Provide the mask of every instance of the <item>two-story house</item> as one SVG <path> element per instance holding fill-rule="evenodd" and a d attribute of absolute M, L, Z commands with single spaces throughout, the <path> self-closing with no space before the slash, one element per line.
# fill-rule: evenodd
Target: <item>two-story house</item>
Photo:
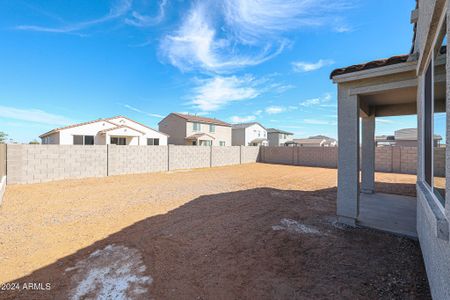
<path fill-rule="evenodd" d="M 267 146 L 268 144 L 267 136 L 267 132 L 266 128 L 257 122 L 250 123 L 232 124 L 232 145 L 235 146 L 243 145 L 244 146 Z"/>
<path fill-rule="evenodd" d="M 115 116 L 117 117 L 99 119 L 92 121 L 76 124 L 54 129 L 41 135 L 42 144 L 77 145 L 104 145 L 108 144 L 125 145 L 167 145 L 167 134 L 162 133 L 143 124 L 123 116 Z"/>
<path fill-rule="evenodd" d="M 269 146 L 284 146 L 288 145 L 285 143 L 289 143 L 293 141 L 293 133 L 273 128 L 268 128 L 267 131 Z"/>
<path fill-rule="evenodd" d="M 168 143 L 178 145 L 221 146 L 231 146 L 231 136 L 232 132 L 231 128 L 231 124 L 225 122 L 217 119 L 178 113 L 171 113 L 159 122 L 159 129 L 160 131 L 169 135 Z"/>

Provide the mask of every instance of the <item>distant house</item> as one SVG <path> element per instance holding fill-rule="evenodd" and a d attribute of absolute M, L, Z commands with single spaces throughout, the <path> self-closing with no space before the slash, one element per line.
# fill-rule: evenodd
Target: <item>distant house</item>
<path fill-rule="evenodd" d="M 251 123 L 232 124 L 232 145 L 239 146 L 239 145 L 248 146 L 268 146 L 267 132 L 266 128 L 256 121 Z"/>
<path fill-rule="evenodd" d="M 269 146 L 285 146 L 292 142 L 293 142 L 293 133 L 273 128 L 268 128 L 267 131 Z"/>
<path fill-rule="evenodd" d="M 215 146 L 231 146 L 232 134 L 231 124 L 225 122 L 217 119 L 203 117 L 192 115 L 177 113 L 171 113 L 159 122 L 159 129 L 160 131 L 169 135 L 168 144 L 182 145 Z"/>
<path fill-rule="evenodd" d="M 313 136 L 308 138 L 302 139 L 294 139 L 292 143 L 296 146 L 303 147 L 335 147 L 337 146 L 337 142 L 335 139 L 324 136 Z"/>
<path fill-rule="evenodd" d="M 406 128 L 395 131 L 393 136 L 387 136 L 385 135 L 376 137 L 376 146 L 384 146 L 388 145 L 393 146 L 413 147 L 417 147 L 418 142 L 417 128 Z M 434 147 L 440 147 L 443 138 L 439 135 L 434 135 Z"/>
<path fill-rule="evenodd" d="M 167 135 L 140 123 L 123 116 L 117 116 L 110 118 L 105 118 L 54 129 L 41 135 L 42 144 L 78 145 L 104 145 L 108 144 L 125 145 L 167 145 Z"/>

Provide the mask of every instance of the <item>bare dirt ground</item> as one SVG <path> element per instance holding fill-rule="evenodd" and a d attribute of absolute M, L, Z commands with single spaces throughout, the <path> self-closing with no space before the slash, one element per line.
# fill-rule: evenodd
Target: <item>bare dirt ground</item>
<path fill-rule="evenodd" d="M 280 299 L 425 299 L 430 297 L 419 245 L 415 241 L 371 230 L 346 228 L 335 224 L 336 170 L 265 164 L 251 164 L 210 169 L 54 182 L 43 184 L 8 186 L 0 212 L 0 282 L 9 282 L 0 293 L 1 299 Z M 377 190 L 410 194 L 415 194 L 415 175 L 377 174 Z M 393 185 L 400 181 L 400 188 Z"/>

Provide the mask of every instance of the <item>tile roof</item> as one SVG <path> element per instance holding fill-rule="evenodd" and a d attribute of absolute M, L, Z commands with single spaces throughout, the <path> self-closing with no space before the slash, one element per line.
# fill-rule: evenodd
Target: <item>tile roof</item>
<path fill-rule="evenodd" d="M 215 124 L 215 125 L 231 127 L 231 124 L 228 123 L 217 119 L 204 117 L 193 115 L 177 113 L 171 113 L 171 115 L 175 115 L 184 119 L 190 122 L 194 122 L 210 124 Z"/>
<path fill-rule="evenodd" d="M 404 54 L 406 55 L 401 55 L 395 56 L 388 58 L 377 60 L 372 61 L 361 64 L 358 64 L 342 68 L 340 68 L 336 69 L 331 72 L 330 77 L 331 79 L 335 76 L 351 73 L 359 71 L 372 69 L 390 65 L 402 63 L 407 61 L 409 57 L 409 54 Z"/>
<path fill-rule="evenodd" d="M 266 129 L 263 125 L 258 122 L 248 122 L 250 123 L 245 123 L 233 124 L 232 127 L 234 129 L 246 128 L 248 127 L 256 124 L 260 126 L 265 129 Z"/>
<path fill-rule="evenodd" d="M 293 133 L 289 132 L 274 128 L 268 128 L 267 131 L 269 133 L 280 133 L 284 134 L 293 135 Z"/>

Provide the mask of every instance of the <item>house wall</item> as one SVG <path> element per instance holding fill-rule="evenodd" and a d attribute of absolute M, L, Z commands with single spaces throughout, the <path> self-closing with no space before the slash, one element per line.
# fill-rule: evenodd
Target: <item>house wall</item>
<path fill-rule="evenodd" d="M 263 127 L 258 124 L 254 124 L 246 128 L 245 129 L 245 146 L 249 146 L 252 140 L 259 138 L 267 138 L 267 132 Z"/>
<path fill-rule="evenodd" d="M 233 128 L 232 131 L 232 145 L 234 146 L 238 146 L 245 145 L 245 128 Z"/>
<path fill-rule="evenodd" d="M 446 205 L 442 208 L 424 180 L 424 164 L 425 164 L 423 147 L 424 139 L 424 73 L 434 47 L 433 43 L 440 29 L 439 23 L 449 18 L 448 7 L 443 7 L 448 1 L 429 0 L 419 2 L 419 14 L 415 44 L 415 51 L 420 53 L 417 70 L 418 76 L 417 106 L 418 114 L 418 172 L 417 195 L 417 231 L 433 299 L 450 299 L 450 245 L 449 241 L 450 221 L 450 146 L 449 142 L 450 128 L 447 121 L 447 135 L 445 160 L 446 168 Z M 450 116 L 450 69 L 450 56 L 447 52 L 447 70 L 446 74 L 447 90 L 447 120 Z M 449 37 L 449 32 L 447 28 L 447 42 Z"/>
<path fill-rule="evenodd" d="M 78 126 L 61 130 L 60 135 L 59 145 L 73 145 L 73 135 L 94 135 L 94 143 L 97 145 L 104 145 L 105 140 L 103 136 L 98 133 L 99 131 L 112 128 L 117 126 L 113 124 L 105 121 L 101 121 L 97 122 L 91 123 L 84 125 Z"/>
<path fill-rule="evenodd" d="M 267 133 L 268 138 L 269 146 L 279 146 L 280 144 L 280 134 L 276 132 L 271 132 L 273 133 Z"/>
<path fill-rule="evenodd" d="M 113 123 L 119 126 L 122 125 L 128 126 L 139 131 L 144 133 L 145 134 L 141 135 L 140 134 L 139 143 L 136 143 L 136 141 L 131 141 L 130 145 L 147 145 L 147 138 L 158 138 L 160 143 L 160 145 L 167 145 L 168 143 L 168 139 L 167 135 L 161 133 L 154 129 L 148 127 L 129 119 L 123 117 L 119 117 L 119 118 L 110 119 L 109 122 Z"/>
<path fill-rule="evenodd" d="M 177 116 L 170 114 L 159 123 L 159 131 L 165 133 L 169 135 L 168 140 L 168 144 L 179 145 L 186 145 L 186 139 L 185 141 L 187 131 L 186 126 L 186 120 Z"/>
<path fill-rule="evenodd" d="M 279 134 L 279 144 L 280 146 L 284 146 L 286 142 L 293 141 L 293 135 L 286 135 L 286 138 L 282 138 L 284 137 L 284 134 Z"/>
<path fill-rule="evenodd" d="M 198 133 L 205 133 L 216 138 L 212 141 L 213 146 L 218 146 L 220 145 L 220 141 L 224 141 L 225 142 L 225 146 L 231 146 L 232 144 L 232 128 L 228 126 L 225 126 L 215 125 L 215 132 L 210 132 L 210 124 L 200 123 L 200 130 L 196 131 L 193 130 L 193 122 L 186 122 L 186 136 L 189 136 Z"/>

